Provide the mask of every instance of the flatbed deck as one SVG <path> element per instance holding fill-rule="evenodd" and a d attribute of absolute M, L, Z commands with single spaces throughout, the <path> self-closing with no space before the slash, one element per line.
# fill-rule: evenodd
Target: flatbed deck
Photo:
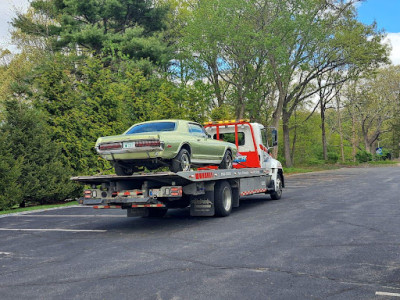
<path fill-rule="evenodd" d="M 241 169 L 226 169 L 212 170 L 190 171 L 185 171 L 176 173 L 170 172 L 136 173 L 128 176 L 112 175 L 75 176 L 71 178 L 71 180 L 82 183 L 91 184 L 100 184 L 106 182 L 131 181 L 137 181 L 135 180 L 144 181 L 146 180 L 151 181 L 165 182 L 176 181 L 177 183 L 184 181 L 198 182 L 201 181 L 209 181 L 223 179 L 231 179 L 251 177 L 256 177 L 269 174 L 268 170 L 257 168 L 243 168 Z"/>

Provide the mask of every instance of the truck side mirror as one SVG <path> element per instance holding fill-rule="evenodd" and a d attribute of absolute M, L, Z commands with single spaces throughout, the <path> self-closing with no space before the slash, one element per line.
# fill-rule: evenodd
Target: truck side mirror
<path fill-rule="evenodd" d="M 272 140 L 273 146 L 279 145 L 278 144 L 278 134 L 276 129 L 272 129 L 271 133 L 272 135 Z"/>

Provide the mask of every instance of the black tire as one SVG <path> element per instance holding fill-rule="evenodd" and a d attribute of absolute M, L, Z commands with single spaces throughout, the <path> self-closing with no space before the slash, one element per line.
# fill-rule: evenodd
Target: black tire
<path fill-rule="evenodd" d="M 270 194 L 271 199 L 273 200 L 277 200 L 281 199 L 282 195 L 282 180 L 281 175 L 278 174 L 277 176 L 278 186 L 278 190 L 271 193 Z"/>
<path fill-rule="evenodd" d="M 115 171 L 116 175 L 123 176 L 128 176 L 132 175 L 134 171 L 133 168 L 129 168 L 125 167 L 118 163 L 115 163 L 114 166 Z"/>
<path fill-rule="evenodd" d="M 220 162 L 219 169 L 232 169 L 233 167 L 233 161 L 232 154 L 230 150 L 227 150 L 225 153 L 221 163 Z"/>
<path fill-rule="evenodd" d="M 189 152 L 185 149 L 181 149 L 178 154 L 172 161 L 170 166 L 170 170 L 175 173 L 182 171 L 189 171 L 190 169 L 191 162 L 190 160 L 190 156 Z"/>
<path fill-rule="evenodd" d="M 168 208 L 148 208 L 148 212 L 149 212 L 147 217 L 152 218 L 160 218 L 164 217 L 168 210 Z"/>
<path fill-rule="evenodd" d="M 215 216 L 222 217 L 224 217 L 229 216 L 232 210 L 232 199 L 233 199 L 231 186 L 230 185 L 227 181 L 219 181 L 215 184 L 214 197 Z"/>

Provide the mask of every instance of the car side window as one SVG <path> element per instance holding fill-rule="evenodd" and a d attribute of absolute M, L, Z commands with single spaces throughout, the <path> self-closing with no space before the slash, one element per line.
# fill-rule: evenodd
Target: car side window
<path fill-rule="evenodd" d="M 189 132 L 190 134 L 198 136 L 202 136 L 206 137 L 207 135 L 204 130 L 200 125 L 191 123 L 189 125 Z"/>

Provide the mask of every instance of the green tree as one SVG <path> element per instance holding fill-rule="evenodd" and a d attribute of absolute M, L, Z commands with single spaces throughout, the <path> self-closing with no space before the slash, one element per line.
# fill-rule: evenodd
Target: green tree
<path fill-rule="evenodd" d="M 376 74 L 371 75 L 365 78 L 361 78 L 353 83 L 355 87 L 351 87 L 354 91 L 353 98 L 349 98 L 348 105 L 359 125 L 363 143 L 366 151 L 372 154 L 376 141 L 385 133 L 393 130 L 392 123 L 396 118 L 396 112 L 398 109 L 398 102 L 400 91 L 400 74 L 399 67 L 390 67 L 382 69 Z"/>
<path fill-rule="evenodd" d="M 251 114 L 257 117 L 267 110 L 270 104 L 270 98 L 268 98 L 272 88 L 269 83 L 272 81 L 266 68 L 266 49 L 267 45 L 265 42 L 268 24 L 263 18 L 270 15 L 266 3 L 240 0 L 201 0 L 194 5 L 193 13 L 187 16 L 187 25 L 181 31 L 182 36 L 179 50 L 186 54 L 186 64 L 196 72 L 197 78 L 206 78 L 213 88 L 217 106 L 230 105 L 235 108 L 235 114 L 238 119 Z M 180 64 L 178 68 L 185 68 L 185 62 Z"/>
<path fill-rule="evenodd" d="M 117 57 L 118 52 L 136 60 L 148 60 L 157 64 L 165 64 L 169 61 L 168 48 L 163 41 L 162 32 L 165 27 L 165 18 L 168 11 L 168 6 L 154 5 L 153 1 L 129 0 L 90 0 L 86 1 L 76 0 L 32 0 L 31 5 L 33 12 L 26 14 L 18 14 L 13 21 L 13 26 L 25 34 L 42 38 L 50 41 L 52 49 L 57 50 L 63 49 L 73 53 L 81 54 L 85 53 L 89 54 L 93 52 L 103 57 L 108 56 Z"/>
<path fill-rule="evenodd" d="M 77 187 L 70 180 L 72 172 L 67 161 L 62 158 L 60 146 L 57 143 L 51 140 L 48 127 L 40 113 L 27 104 L 14 100 L 10 100 L 6 102 L 5 121 L 1 131 L 8 133 L 9 152 L 17 162 L 23 161 L 20 174 L 18 174 L 18 169 L 14 171 L 18 178 L 17 183 L 21 189 L 24 201 L 30 202 L 49 203 L 60 201 L 72 196 Z"/>
<path fill-rule="evenodd" d="M 21 186 L 18 180 L 21 176 L 21 172 L 23 159 L 22 157 L 15 159 L 10 150 L 10 145 L 9 134 L 0 126 L 0 192 L 0 210 L 8 209 L 12 207 L 21 203 L 23 199 L 23 194 Z"/>
<path fill-rule="evenodd" d="M 307 101 L 321 89 L 324 85 L 319 86 L 315 84 L 318 77 L 323 76 L 332 70 L 337 70 L 341 69 L 348 70 L 355 66 L 366 68 L 375 68 L 379 63 L 387 61 L 387 48 L 381 44 L 383 36 L 374 25 L 366 26 L 356 21 L 352 0 L 345 2 L 337 0 L 324 1 L 314 0 L 292 0 L 286 5 L 280 5 L 278 0 L 274 5 L 276 14 L 270 25 L 271 36 L 270 40 L 271 46 L 268 51 L 269 63 L 272 68 L 274 78 L 278 91 L 278 99 L 274 115 L 274 125 L 278 125 L 282 114 L 283 130 L 284 154 L 287 166 L 291 166 L 290 131 L 289 121 L 292 114 L 302 102 Z"/>

